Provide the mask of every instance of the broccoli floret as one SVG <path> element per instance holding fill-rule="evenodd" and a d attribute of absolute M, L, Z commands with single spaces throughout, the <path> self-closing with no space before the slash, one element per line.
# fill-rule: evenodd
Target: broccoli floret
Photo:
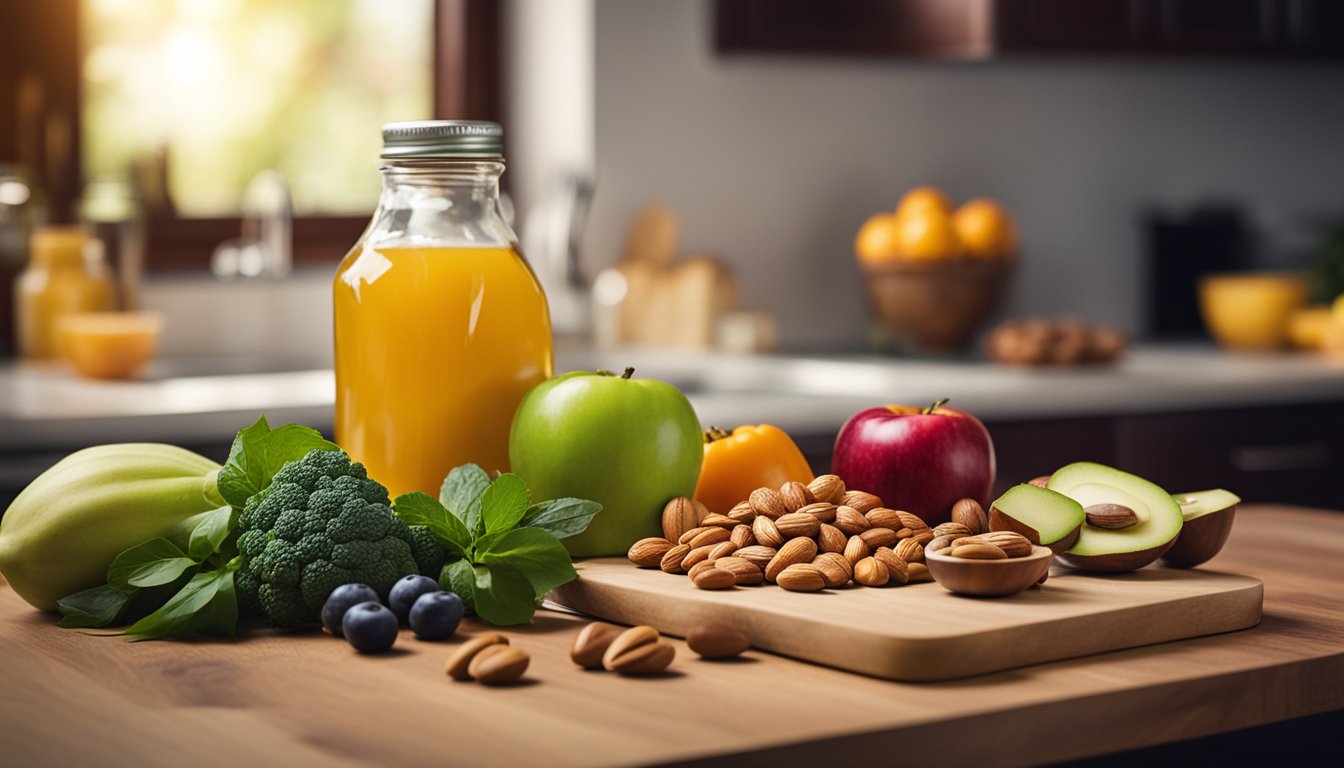
<path fill-rule="evenodd" d="M 276 626 L 289 627 L 318 621 L 322 605 L 337 586 L 353 582 L 368 584 L 385 599 L 393 583 L 403 576 L 414 573 L 438 574 L 446 554 L 430 537 L 418 535 L 392 513 L 386 488 L 368 477 L 365 468 L 341 451 L 314 450 L 298 461 L 286 465 L 275 476 L 268 489 L 249 500 L 239 518 L 238 548 L 243 560 L 234 580 L 241 607 L 248 612 L 265 614 Z"/>
<path fill-rule="evenodd" d="M 430 576 L 437 579 L 447 561 L 447 554 L 427 527 L 422 525 L 409 526 L 410 542 L 413 556 L 419 568 L 419 574 Z"/>

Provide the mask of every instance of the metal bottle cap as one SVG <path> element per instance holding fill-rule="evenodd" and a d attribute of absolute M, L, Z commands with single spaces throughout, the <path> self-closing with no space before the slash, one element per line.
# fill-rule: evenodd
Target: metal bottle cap
<path fill-rule="evenodd" d="M 502 127 L 497 123 L 486 121 L 452 120 L 429 120 L 387 123 L 382 127 L 383 149 L 381 156 L 385 158 L 446 157 L 496 157 L 502 155 Z"/>

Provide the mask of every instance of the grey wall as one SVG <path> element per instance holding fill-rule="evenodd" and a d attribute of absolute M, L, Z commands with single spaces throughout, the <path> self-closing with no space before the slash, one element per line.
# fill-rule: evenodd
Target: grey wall
<path fill-rule="evenodd" d="M 721 58 L 712 53 L 712 6 L 708 1 L 598 0 L 596 7 L 596 121 L 598 193 L 588 230 L 586 262 L 591 269 L 616 260 L 629 218 L 645 201 L 664 200 L 683 217 L 683 245 L 719 252 L 743 279 L 745 303 L 777 313 L 785 341 L 790 346 L 860 345 L 867 323 L 861 287 L 852 254 L 852 236 L 869 213 L 893 207 L 903 190 L 920 183 L 940 184 L 957 200 L 984 194 L 1003 201 L 1017 217 L 1025 254 L 1007 313 L 1069 313 L 1135 330 L 1142 312 L 1139 213 L 1149 203 L 1187 204 L 1212 194 L 1276 215 L 1344 208 L 1344 66 L 1201 62 L 1128 62 L 1085 60 L 959 64 L 779 57 Z"/>

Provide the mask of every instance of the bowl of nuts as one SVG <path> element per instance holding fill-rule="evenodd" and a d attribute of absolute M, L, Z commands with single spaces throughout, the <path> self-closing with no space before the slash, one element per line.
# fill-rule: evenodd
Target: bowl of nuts
<path fill-rule="evenodd" d="M 942 548 L 925 550 L 925 561 L 930 573 L 939 584 L 953 593 L 975 596 L 1006 596 L 1016 594 L 1046 579 L 1054 554 L 1050 548 L 1032 544 L 1020 534 L 1001 531 L 958 538 Z"/>

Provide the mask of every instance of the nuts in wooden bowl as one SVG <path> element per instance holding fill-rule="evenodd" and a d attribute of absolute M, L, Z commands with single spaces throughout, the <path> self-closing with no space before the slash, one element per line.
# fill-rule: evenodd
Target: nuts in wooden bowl
<path fill-rule="evenodd" d="M 965 545 L 966 538 L 959 539 L 952 545 L 939 550 L 925 549 L 925 562 L 929 572 L 940 585 L 954 593 L 976 596 L 1006 596 L 1016 594 L 1039 582 L 1047 574 L 1054 555 L 1048 547 L 1031 546 L 1029 553 L 1022 556 L 1011 557 L 1000 547 L 986 541 L 974 541 Z M 988 555 L 989 549 L 997 549 L 998 555 Z"/>

